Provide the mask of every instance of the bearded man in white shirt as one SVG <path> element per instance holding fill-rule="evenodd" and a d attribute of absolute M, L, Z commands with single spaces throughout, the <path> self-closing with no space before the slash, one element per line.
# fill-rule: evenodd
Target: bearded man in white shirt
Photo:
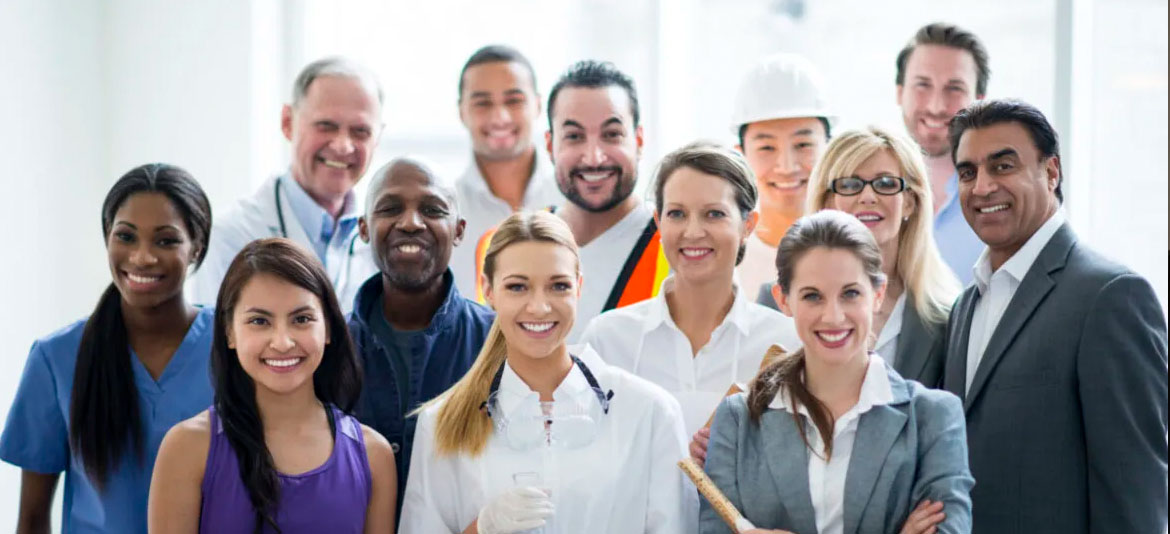
<path fill-rule="evenodd" d="M 949 131 L 964 216 L 986 247 L 974 268 L 975 281 L 960 297 L 950 315 L 944 387 L 964 400 L 971 470 L 977 482 L 972 492 L 974 533 L 1043 533 L 1164 532 L 1167 524 L 1167 332 L 1164 316 L 1150 283 L 1132 271 L 1095 253 L 1079 241 L 1060 211 L 1062 174 L 1056 133 L 1042 113 L 1024 102 L 999 100 L 978 102 L 954 116 Z"/>

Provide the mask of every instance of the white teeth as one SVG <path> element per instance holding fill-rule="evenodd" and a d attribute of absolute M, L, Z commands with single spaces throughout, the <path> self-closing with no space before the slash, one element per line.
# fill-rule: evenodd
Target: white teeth
<path fill-rule="evenodd" d="M 693 249 L 687 248 L 682 250 L 683 255 L 689 257 L 699 257 L 708 254 L 710 251 L 710 249 Z"/>
<path fill-rule="evenodd" d="M 939 129 L 945 127 L 945 123 L 938 123 L 930 121 L 924 120 L 923 123 L 929 128 L 935 129 Z"/>
<path fill-rule="evenodd" d="M 489 137 L 497 137 L 499 138 L 510 137 L 514 134 L 510 131 L 491 131 L 487 133 Z"/>
<path fill-rule="evenodd" d="M 298 357 L 282 359 L 264 359 L 263 362 L 267 365 L 275 367 L 290 367 L 298 363 L 303 359 Z"/>
<path fill-rule="evenodd" d="M 1001 204 L 985 208 L 981 208 L 978 210 L 980 213 L 987 214 L 993 213 L 1004 210 L 1008 208 L 1008 204 Z"/>
<path fill-rule="evenodd" d="M 770 186 L 771 185 L 777 188 L 782 189 L 794 189 L 798 188 L 802 186 L 804 182 L 802 181 L 796 181 L 794 182 L 771 182 Z"/>
<path fill-rule="evenodd" d="M 882 220 L 882 217 L 872 214 L 866 214 L 862 215 L 858 215 L 857 218 L 861 221 L 865 222 L 872 221 L 878 221 Z"/>
<path fill-rule="evenodd" d="M 412 244 L 404 244 L 397 247 L 399 251 L 404 253 L 411 254 L 418 253 L 421 249 L 420 245 Z"/>
<path fill-rule="evenodd" d="M 613 173 L 607 172 L 603 173 L 580 173 L 580 176 L 587 182 L 598 182 L 608 177 Z"/>
<path fill-rule="evenodd" d="M 344 169 L 348 167 L 346 163 L 323 158 L 323 163 L 327 166 L 333 168 L 340 169 Z"/>
<path fill-rule="evenodd" d="M 142 284 L 151 283 L 155 282 L 161 279 L 161 277 L 153 277 L 139 276 L 131 273 L 127 273 L 127 277 L 133 282 Z"/>
<path fill-rule="evenodd" d="M 540 333 L 545 332 L 552 328 L 556 324 L 553 322 L 542 322 L 538 323 L 525 322 L 521 323 L 521 325 L 524 329 L 533 332 Z"/>
<path fill-rule="evenodd" d="M 831 342 L 837 342 L 843 340 L 849 333 L 849 331 L 844 331 L 840 333 L 832 335 L 827 333 L 819 332 L 816 334 L 826 341 Z"/>

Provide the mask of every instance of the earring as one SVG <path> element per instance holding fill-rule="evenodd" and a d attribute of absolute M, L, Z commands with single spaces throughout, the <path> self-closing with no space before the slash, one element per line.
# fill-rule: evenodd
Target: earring
<path fill-rule="evenodd" d="M 904 222 L 908 221 L 910 217 L 908 216 L 904 216 L 903 219 Z"/>

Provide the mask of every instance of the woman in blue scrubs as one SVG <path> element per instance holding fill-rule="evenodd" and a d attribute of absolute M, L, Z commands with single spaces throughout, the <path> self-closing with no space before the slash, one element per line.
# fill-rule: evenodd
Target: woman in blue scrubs
<path fill-rule="evenodd" d="M 178 167 L 153 163 L 132 169 L 118 180 L 107 195 L 100 214 L 113 282 L 101 297 L 92 315 L 34 342 L 0 440 L 0 458 L 23 469 L 18 533 L 49 532 L 49 512 L 60 473 L 66 472 L 62 525 L 65 533 L 145 533 L 150 476 L 161 439 L 171 426 L 204 410 L 213 401 L 208 362 L 213 330 L 213 311 L 192 306 L 183 296 L 184 279 L 205 257 L 211 224 L 211 211 L 207 197 L 191 175 Z"/>

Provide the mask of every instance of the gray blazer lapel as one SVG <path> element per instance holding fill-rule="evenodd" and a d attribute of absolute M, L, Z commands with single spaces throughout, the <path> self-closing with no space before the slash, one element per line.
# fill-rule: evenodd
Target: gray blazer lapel
<path fill-rule="evenodd" d="M 899 374 L 905 378 L 921 381 L 920 377 L 928 360 L 933 340 L 930 332 L 925 326 L 917 313 L 913 303 L 913 295 L 907 292 L 906 301 L 903 312 L 901 330 L 898 337 L 897 344 L 895 367 Z M 935 384 L 927 384 L 929 388 Z"/>
<path fill-rule="evenodd" d="M 987 345 L 972 382 L 970 390 L 965 399 L 965 407 L 969 409 L 973 402 L 984 388 L 991 373 L 1021 329 L 1056 283 L 1049 274 L 1063 267 L 1076 238 L 1066 222 L 1056 232 L 1028 271 L 1004 312 Z"/>
<path fill-rule="evenodd" d="M 760 424 L 763 434 L 760 441 L 768 467 L 772 474 L 778 495 L 793 523 L 791 530 L 795 532 L 816 532 L 815 515 L 808 483 L 808 474 L 809 450 L 802 439 L 789 412 L 782 410 L 769 409 L 762 414 Z"/>
<path fill-rule="evenodd" d="M 975 304 L 979 300 L 980 295 L 976 285 L 972 284 L 961 296 L 952 311 L 951 328 L 948 335 L 943 385 L 946 390 L 956 395 L 962 400 L 966 395 L 966 370 L 967 354 Z"/>
<path fill-rule="evenodd" d="M 894 394 L 894 401 L 889 405 L 875 406 L 859 419 L 854 445 L 847 471 L 844 495 L 843 527 L 846 534 L 858 534 L 862 515 L 875 489 L 875 485 L 891 449 L 906 424 L 909 416 L 896 406 L 903 405 L 909 401 L 905 382 L 891 373 L 891 388 Z M 887 487 L 876 491 L 888 491 Z"/>

